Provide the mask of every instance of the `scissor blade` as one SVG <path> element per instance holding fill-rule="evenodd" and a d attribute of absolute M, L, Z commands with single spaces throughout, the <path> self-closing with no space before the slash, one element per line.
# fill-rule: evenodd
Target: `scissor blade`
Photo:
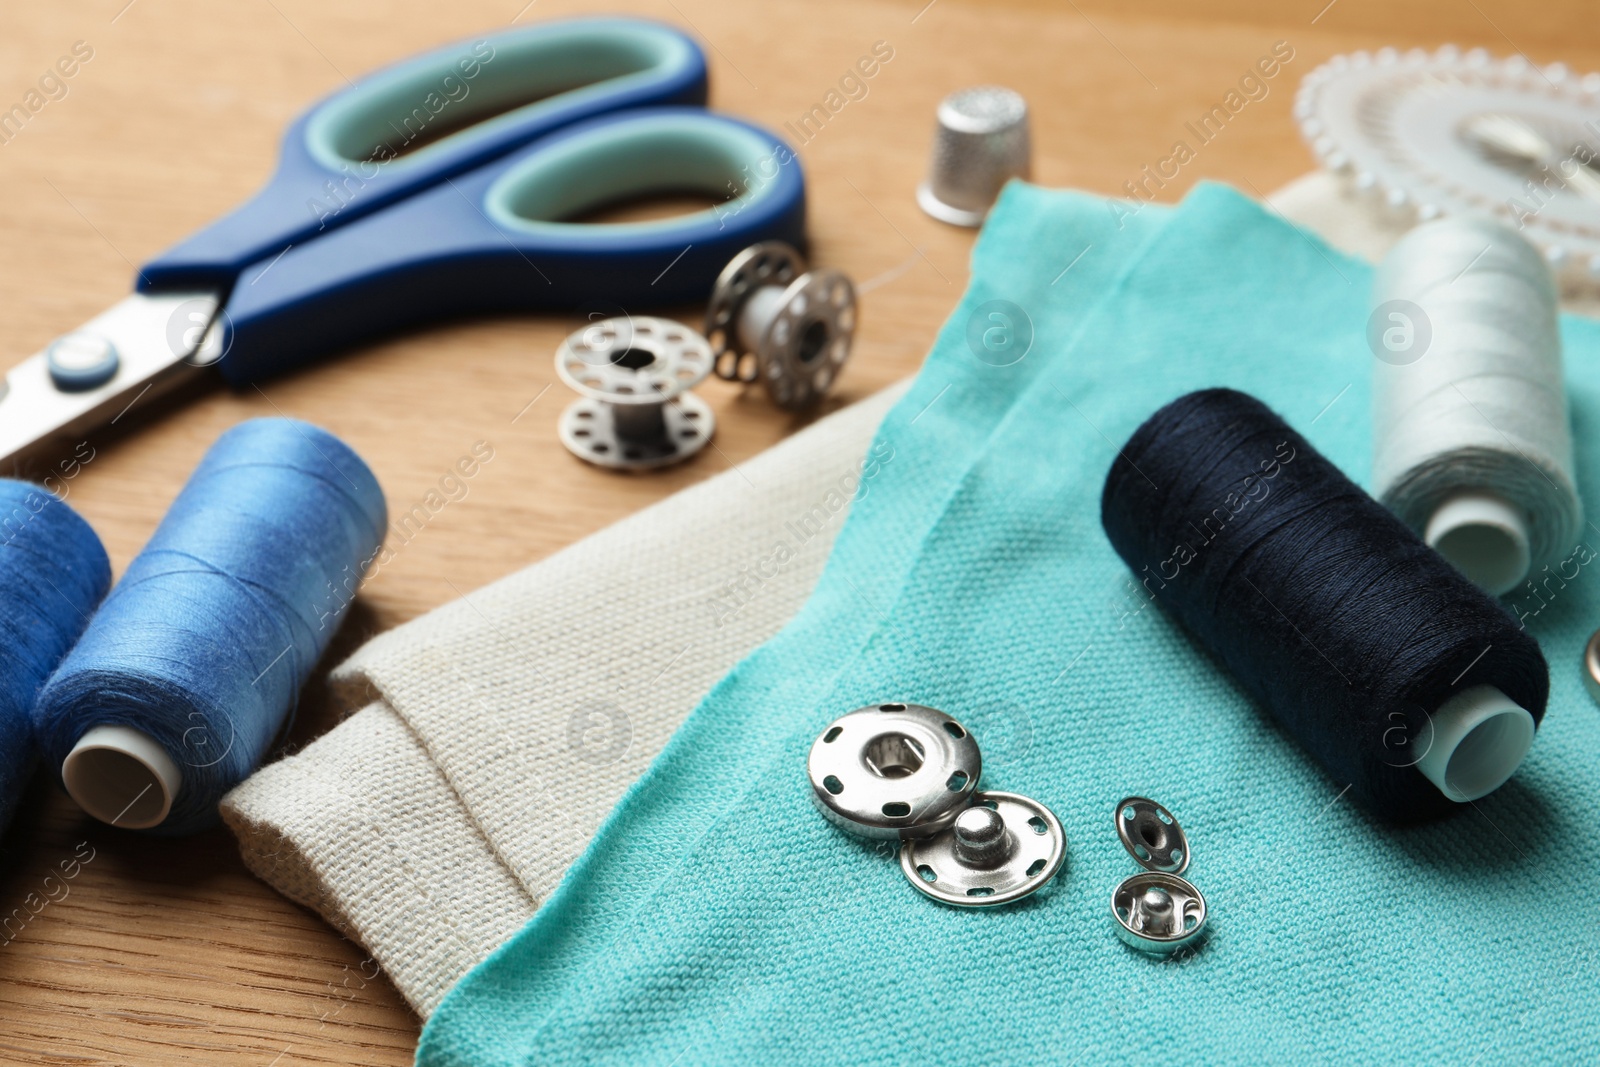
<path fill-rule="evenodd" d="M 154 398 L 200 372 L 215 356 L 217 332 L 212 328 L 220 299 L 215 292 L 133 294 L 51 345 L 69 338 L 81 349 L 109 342 L 116 354 L 116 372 L 101 385 L 77 391 L 60 388 L 51 374 L 49 345 L 9 371 L 0 387 L 0 474 L 16 472 L 23 457 L 50 441 L 71 439 L 116 422 L 135 405 Z"/>

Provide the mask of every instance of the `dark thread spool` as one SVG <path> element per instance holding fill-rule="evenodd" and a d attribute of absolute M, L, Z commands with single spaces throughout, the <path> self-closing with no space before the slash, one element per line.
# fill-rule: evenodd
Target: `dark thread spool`
<path fill-rule="evenodd" d="M 1359 801 L 1384 818 L 1406 821 L 1438 816 L 1458 806 L 1416 766 L 1449 727 L 1438 725 L 1442 710 L 1491 686 L 1530 715 L 1528 741 L 1548 698 L 1548 669 L 1537 645 L 1510 616 L 1256 399 L 1231 389 L 1192 392 L 1157 411 L 1135 432 L 1112 465 L 1102 497 L 1102 521 L 1110 542 L 1153 596 Z M 1479 748 L 1496 743 L 1493 720 L 1474 734 Z M 1473 751 L 1469 735 L 1459 750 L 1464 761 Z"/>

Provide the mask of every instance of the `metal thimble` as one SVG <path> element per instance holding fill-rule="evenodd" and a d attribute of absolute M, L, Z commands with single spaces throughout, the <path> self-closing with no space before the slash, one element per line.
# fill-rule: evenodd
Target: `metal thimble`
<path fill-rule="evenodd" d="M 1016 92 L 1002 87 L 982 86 L 960 90 L 946 97 L 938 106 L 936 134 L 927 178 L 918 188 L 917 199 L 923 210 L 938 220 L 961 226 L 979 227 L 1007 179 L 1029 177 L 1031 152 L 1026 101 Z"/>

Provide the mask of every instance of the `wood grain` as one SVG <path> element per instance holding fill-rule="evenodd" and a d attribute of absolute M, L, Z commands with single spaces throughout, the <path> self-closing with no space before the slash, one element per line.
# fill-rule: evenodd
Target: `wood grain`
<path fill-rule="evenodd" d="M 857 99 L 803 145 L 816 260 L 848 271 L 863 288 L 863 323 L 854 358 L 830 407 L 847 403 L 914 371 L 963 287 L 972 234 L 930 221 L 913 204 L 937 99 L 961 85 L 995 81 L 1021 90 L 1033 106 L 1037 181 L 1113 194 L 1155 161 L 1278 40 L 1296 51 L 1264 100 L 1252 103 L 1160 193 L 1169 201 L 1203 177 L 1264 194 L 1310 168 L 1288 116 L 1297 80 L 1329 55 L 1359 47 L 1463 42 L 1593 70 L 1600 64 L 1591 11 L 1573 1 L 1527 7 L 1512 0 L 1432 0 L 1399 8 L 1390 0 L 1211 0 L 962 2 L 608 0 L 603 10 L 628 9 L 686 26 L 709 45 L 716 107 L 780 128 L 817 104 L 856 59 L 884 40 L 895 54 Z M 245 198 L 270 173 L 281 128 L 305 105 L 363 72 L 449 38 L 582 9 L 572 2 L 372 0 L 94 0 L 73 5 L 11 4 L 0 10 L 0 111 L 81 40 L 95 53 L 0 151 L 0 318 L 9 364 L 121 298 L 137 264 Z M 65 886 L 0 945 L 0 1062 L 34 1064 L 401 1064 L 409 1061 L 421 1025 L 362 950 L 249 876 L 223 831 L 175 842 L 116 832 L 89 821 L 41 774 L 0 849 L 0 917 Z M 476 440 L 492 441 L 497 457 L 366 587 L 330 661 L 371 635 L 542 557 L 656 499 L 751 457 L 800 425 L 756 396 L 715 382 L 700 389 L 719 414 L 717 447 L 672 472 L 632 479 L 585 467 L 560 449 L 554 422 L 567 397 L 551 372 L 551 353 L 571 321 L 529 318 L 469 323 L 415 333 L 239 395 L 214 389 L 184 405 L 142 412 L 70 485 L 70 500 L 102 534 L 119 572 L 149 535 L 204 449 L 226 426 L 255 415 L 290 414 L 326 425 L 371 461 L 397 513 L 417 502 Z M 302 743 L 331 725 L 333 711 L 320 684 L 311 686 L 294 742 Z M 75 878 L 44 882 L 76 861 Z"/>

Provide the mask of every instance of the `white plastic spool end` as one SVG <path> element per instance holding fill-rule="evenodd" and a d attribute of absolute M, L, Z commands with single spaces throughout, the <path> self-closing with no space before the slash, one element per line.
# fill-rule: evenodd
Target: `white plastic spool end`
<path fill-rule="evenodd" d="M 148 829 L 160 825 L 166 818 L 182 785 L 182 772 L 162 746 L 146 734 L 129 726 L 96 726 L 85 732 L 62 762 L 62 777 L 67 792 L 86 813 L 107 824 L 132 829 Z"/>
<path fill-rule="evenodd" d="M 1493 493 L 1467 490 L 1446 498 L 1434 511 L 1424 532 L 1424 540 L 1471 580 L 1493 595 L 1500 596 L 1514 589 L 1527 577 L 1531 564 L 1530 538 L 1527 517 L 1521 509 Z"/>
<path fill-rule="evenodd" d="M 1428 750 L 1415 766 L 1449 799 L 1458 803 L 1473 801 L 1491 793 L 1511 777 L 1531 747 L 1536 728 L 1531 714 L 1495 687 L 1482 684 L 1466 690 L 1448 700 L 1432 714 L 1432 740 Z"/>

